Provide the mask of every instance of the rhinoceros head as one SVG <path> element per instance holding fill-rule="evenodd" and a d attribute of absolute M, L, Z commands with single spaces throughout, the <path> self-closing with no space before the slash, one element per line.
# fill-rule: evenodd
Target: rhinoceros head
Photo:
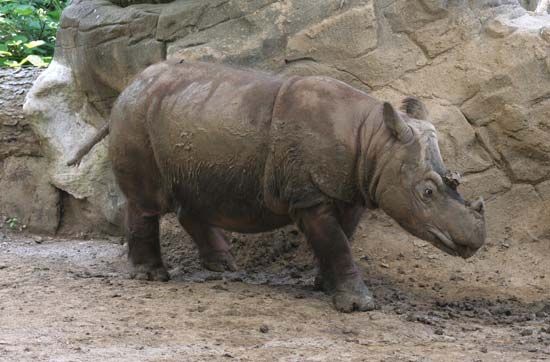
<path fill-rule="evenodd" d="M 471 256 L 483 245 L 485 238 L 484 204 L 481 197 L 473 202 L 465 201 L 457 190 L 460 180 L 460 175 L 446 169 L 441 157 L 434 125 L 425 120 L 429 118 L 425 107 L 417 98 L 406 98 L 403 103 L 402 112 L 398 112 L 388 103 L 384 103 L 382 111 L 383 120 L 391 134 L 389 143 L 391 147 L 384 152 L 382 163 L 377 166 L 379 175 L 375 195 L 375 200 L 383 210 L 397 221 L 401 226 L 414 235 L 431 243 L 447 253 L 467 258 Z"/>

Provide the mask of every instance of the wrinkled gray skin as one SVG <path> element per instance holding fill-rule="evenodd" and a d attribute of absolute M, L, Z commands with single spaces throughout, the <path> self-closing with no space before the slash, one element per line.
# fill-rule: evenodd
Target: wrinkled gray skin
<path fill-rule="evenodd" d="M 162 262 L 159 244 L 159 216 L 177 209 L 180 222 L 196 243 L 204 266 L 213 271 L 235 270 L 236 266 L 221 229 L 247 233 L 262 232 L 295 223 L 306 236 L 319 263 L 319 275 L 316 284 L 332 296 L 336 308 L 342 311 L 369 310 L 374 307 L 373 300 L 352 258 L 349 242 L 364 209 L 381 207 L 408 231 L 451 254 L 468 258 L 484 243 L 485 229 L 482 200 L 467 204 L 456 191 L 457 179 L 450 176 L 441 159 L 434 127 L 426 121 L 428 116 L 421 102 L 409 97 L 403 104 L 403 113 L 339 81 L 325 77 L 301 77 L 281 78 L 262 73 L 235 69 L 214 64 L 167 61 L 147 68 L 121 94 L 112 111 L 109 150 L 114 172 L 128 205 L 126 225 L 130 259 L 136 279 L 167 280 L 169 276 Z"/>

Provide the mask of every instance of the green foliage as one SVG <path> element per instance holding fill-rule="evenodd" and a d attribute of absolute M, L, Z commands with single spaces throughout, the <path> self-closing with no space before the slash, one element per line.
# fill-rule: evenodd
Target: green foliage
<path fill-rule="evenodd" d="M 11 217 L 6 220 L 6 224 L 11 230 L 15 230 L 18 229 L 19 223 L 19 221 L 17 217 Z"/>
<path fill-rule="evenodd" d="M 43 67 L 47 66 L 52 59 L 55 43 L 55 37 L 61 13 L 70 0 L 0 0 L 0 67 L 18 67 L 28 65 Z"/>

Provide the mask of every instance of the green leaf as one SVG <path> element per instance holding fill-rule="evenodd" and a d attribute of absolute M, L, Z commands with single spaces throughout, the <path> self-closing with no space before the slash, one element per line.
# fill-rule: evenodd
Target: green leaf
<path fill-rule="evenodd" d="M 19 44 L 26 43 L 30 40 L 25 36 L 23 35 L 15 35 L 17 36 L 13 36 L 10 40 L 12 42 L 19 42 Z"/>
<path fill-rule="evenodd" d="M 33 66 L 40 67 L 47 67 L 48 63 L 45 62 L 41 56 L 35 55 L 29 55 L 19 62 L 20 66 L 21 65 L 25 64 L 27 62 L 31 63 Z"/>
<path fill-rule="evenodd" d="M 10 60 L 6 60 L 8 61 L 5 61 L 5 64 L 9 67 L 16 68 L 20 67 L 20 64 L 18 62 Z"/>
<path fill-rule="evenodd" d="M 41 40 L 35 40 L 24 44 L 25 47 L 29 49 L 35 48 L 45 44 L 45 41 Z"/>
<path fill-rule="evenodd" d="M 28 16 L 33 14 L 35 10 L 33 6 L 27 5 L 18 5 L 13 11 L 16 15 L 21 16 Z"/>
<path fill-rule="evenodd" d="M 0 13 L 5 14 L 10 14 L 12 13 L 14 8 L 15 8 L 15 4 L 6 4 L 8 5 L 1 6 L 0 9 Z"/>
<path fill-rule="evenodd" d="M 56 34 L 59 24 L 59 19 L 63 10 L 71 1 L 67 0 L 0 0 L 0 67 L 18 67 L 33 64 L 37 66 L 45 66 L 49 63 L 54 52 Z"/>
<path fill-rule="evenodd" d="M 57 22 L 59 21 L 61 13 L 61 10 L 55 10 L 48 12 L 48 16 L 53 20 Z"/>

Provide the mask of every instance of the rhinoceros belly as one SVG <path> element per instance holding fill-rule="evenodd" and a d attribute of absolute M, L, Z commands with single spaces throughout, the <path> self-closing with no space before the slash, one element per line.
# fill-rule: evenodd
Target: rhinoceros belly
<path fill-rule="evenodd" d="M 164 183 L 184 212 L 226 229 L 243 232 L 257 232 L 279 227 L 290 222 L 288 215 L 277 215 L 265 206 L 263 195 L 264 169 L 269 149 L 269 135 L 273 104 L 281 83 L 279 79 L 259 73 L 247 72 L 203 64 L 184 64 L 170 77 L 158 79 L 150 94 L 150 105 L 147 116 L 148 132 Z"/>

